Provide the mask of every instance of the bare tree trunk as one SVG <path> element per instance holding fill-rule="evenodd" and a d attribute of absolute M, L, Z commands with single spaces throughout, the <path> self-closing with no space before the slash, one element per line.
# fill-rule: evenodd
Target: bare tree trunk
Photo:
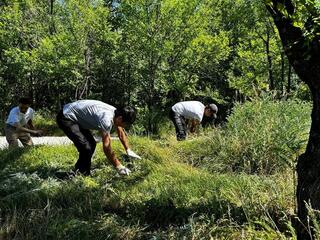
<path fill-rule="evenodd" d="M 270 90 L 274 90 L 275 89 L 274 82 L 272 67 L 272 59 L 270 51 L 270 32 L 268 26 L 266 26 L 267 37 L 265 43 L 266 51 L 268 66 L 269 81 L 270 85 Z"/>
<path fill-rule="evenodd" d="M 287 83 L 288 83 L 287 86 L 287 92 L 290 93 L 291 89 L 291 83 L 292 85 L 291 80 L 291 76 L 292 68 L 290 64 L 289 63 L 288 68 Z"/>
<path fill-rule="evenodd" d="M 55 32 L 54 15 L 53 13 L 54 7 L 54 1 L 56 0 L 50 0 L 50 18 L 49 31 L 50 35 L 53 35 Z"/>
<path fill-rule="evenodd" d="M 282 50 L 280 54 L 281 58 L 281 83 L 282 83 L 281 85 L 283 86 L 285 82 L 285 60 L 283 51 Z M 284 87 L 282 87 L 283 91 L 285 91 Z"/>
<path fill-rule="evenodd" d="M 268 72 L 269 78 L 269 85 L 270 90 L 274 90 L 275 86 L 274 85 L 274 81 L 272 67 L 272 58 L 270 50 L 270 40 L 271 28 L 270 23 L 266 23 L 266 34 L 265 38 L 264 35 L 258 33 L 259 36 L 262 40 L 265 46 L 265 50 L 267 61 Z"/>

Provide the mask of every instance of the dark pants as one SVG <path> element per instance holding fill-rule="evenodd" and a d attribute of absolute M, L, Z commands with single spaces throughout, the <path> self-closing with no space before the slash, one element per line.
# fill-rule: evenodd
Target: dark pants
<path fill-rule="evenodd" d="M 171 109 L 170 114 L 169 112 L 169 117 L 174 124 L 176 132 L 176 136 L 178 141 L 185 140 L 186 138 L 187 133 L 186 121 L 184 117 L 176 113 Z"/>
<path fill-rule="evenodd" d="M 58 125 L 63 131 L 69 139 L 73 142 L 77 149 L 79 153 L 79 158 L 75 166 L 76 170 L 80 172 L 85 175 L 89 175 L 91 166 L 91 159 L 96 147 L 96 142 L 90 131 L 91 130 L 81 128 L 78 123 L 74 122 L 69 119 L 65 118 L 62 111 L 60 111 L 57 116 L 56 120 Z"/>

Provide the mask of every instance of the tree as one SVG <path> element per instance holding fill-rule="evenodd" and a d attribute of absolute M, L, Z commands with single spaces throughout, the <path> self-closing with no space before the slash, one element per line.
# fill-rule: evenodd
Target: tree
<path fill-rule="evenodd" d="M 272 18 L 265 9 L 265 5 L 260 1 L 232 0 L 234 1 L 223 1 L 221 8 L 224 16 L 222 20 L 223 26 L 229 33 L 230 45 L 232 49 L 230 56 L 229 66 L 227 78 L 231 87 L 237 91 L 239 97 L 235 97 L 237 101 L 247 98 L 253 98 L 260 95 L 264 92 L 273 91 L 279 94 L 283 93 L 286 84 L 287 68 L 288 62 L 286 57 L 282 56 L 281 42 L 279 37 L 276 33 L 276 28 L 272 22 Z"/>
<path fill-rule="evenodd" d="M 126 69 L 131 72 L 130 77 L 132 82 L 136 82 L 136 99 L 144 113 L 144 125 L 148 132 L 156 133 L 163 116 L 170 103 L 170 99 L 173 95 L 168 93 L 174 92 L 178 99 L 181 100 L 195 95 L 202 90 L 197 88 L 202 65 L 215 66 L 222 59 L 228 57 L 228 42 L 223 31 L 217 32 L 211 32 L 209 20 L 213 9 L 208 7 L 210 1 L 202 0 L 186 0 L 182 1 L 170 0 L 158 1 L 160 0 L 141 0 L 135 1 L 127 0 L 121 2 L 119 6 L 119 14 L 122 18 L 122 37 L 120 43 L 120 51 L 126 51 L 124 55 Z"/>
<path fill-rule="evenodd" d="M 98 0 L 89 0 L 83 1 L 73 0 L 57 1 L 51 0 L 47 2 L 36 0 L 15 0 L 1 7 L 0 16 L 0 83 L 6 90 L 2 96 L 1 106 L 13 105 L 13 100 L 22 95 L 28 95 L 34 98 L 35 108 L 45 108 L 53 111 L 61 107 L 61 103 L 81 98 L 93 97 L 100 98 L 102 89 L 96 85 L 96 76 L 101 77 L 100 81 L 107 81 L 106 77 L 96 74 L 101 65 L 102 60 L 109 59 L 113 48 L 114 39 L 117 34 L 112 32 L 108 21 L 110 11 L 105 7 L 103 2 Z"/>
<path fill-rule="evenodd" d="M 278 29 L 284 50 L 288 58 L 291 65 L 302 81 L 306 83 L 310 89 L 312 95 L 313 105 L 311 117 L 312 121 L 308 142 L 305 153 L 298 157 L 297 170 L 298 177 L 297 192 L 298 216 L 301 222 L 297 227 L 298 239 L 312 239 L 312 235 L 308 230 L 309 225 L 308 216 L 308 210 L 306 204 L 310 204 L 313 209 L 320 210 L 320 150 L 320 36 L 319 7 L 319 2 L 312 0 L 305 1 L 277 0 L 267 0 L 266 5 Z"/>

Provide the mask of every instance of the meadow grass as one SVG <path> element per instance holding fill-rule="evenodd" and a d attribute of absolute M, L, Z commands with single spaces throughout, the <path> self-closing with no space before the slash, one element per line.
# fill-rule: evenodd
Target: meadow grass
<path fill-rule="evenodd" d="M 201 132 L 196 136 L 189 136 L 189 141 L 177 142 L 172 133 L 157 140 L 145 137 L 131 136 L 130 141 L 132 148 L 143 157 L 142 160 L 131 160 L 126 157 L 119 141 L 113 141 L 112 145 L 117 155 L 133 171 L 130 176 L 120 177 L 107 161 L 103 153 L 101 144 L 98 144 L 92 163 L 92 177 L 85 177 L 78 175 L 69 179 L 67 173 L 73 166 L 77 158 L 76 148 L 72 146 L 40 146 L 0 151 L 0 239 L 229 239 L 296 239 L 291 222 L 295 215 L 294 185 L 295 181 L 292 166 L 297 152 L 303 151 L 304 145 L 295 143 L 305 142 L 304 135 L 289 129 L 288 133 L 292 140 L 282 145 L 278 145 L 285 136 L 275 137 L 276 133 L 286 135 L 284 124 L 291 125 L 282 119 L 281 131 L 276 129 L 277 122 L 265 124 L 261 122 L 266 116 L 262 114 L 258 119 L 252 118 L 249 123 L 239 117 L 243 114 L 250 120 L 249 108 L 257 108 L 256 103 L 250 103 L 245 106 L 239 106 L 231 116 L 226 127 Z M 267 148 L 260 146 L 262 140 L 251 135 L 262 133 L 275 135 L 264 137 Z M 282 112 L 277 108 L 284 108 L 282 105 L 274 108 L 272 104 L 265 104 L 269 114 Z M 254 168 L 245 164 L 244 157 L 249 161 L 258 161 Z M 293 107 L 285 107 L 293 112 L 297 103 L 289 102 Z M 243 137 L 244 131 L 243 126 L 247 126 L 246 138 Z M 282 153 L 285 157 L 276 155 L 276 150 Z M 272 133 L 263 128 L 272 128 Z M 236 123 L 236 118 L 243 123 Z M 255 129 L 258 124 L 261 129 Z M 305 112 L 309 108 L 305 105 Z"/>
<path fill-rule="evenodd" d="M 169 238 L 175 239 L 184 236 L 192 236 L 196 239 L 211 237 L 249 236 L 254 236 L 264 229 L 255 221 L 265 222 L 269 227 L 271 219 L 276 227 L 287 224 L 283 220 L 293 212 L 293 185 L 288 175 L 278 175 L 266 176 L 226 173 L 213 173 L 187 165 L 177 161 L 178 153 L 170 151 L 160 143 L 146 138 L 136 137 L 131 140 L 136 151 L 147 157 L 140 161 L 131 161 L 121 158 L 133 171 L 132 175 L 124 178 L 117 175 L 113 168 L 107 163 L 99 145 L 93 160 L 93 177 L 76 176 L 70 179 L 60 179 L 58 175 L 72 167 L 78 155 L 73 146 L 63 146 L 55 147 L 41 146 L 27 149 L 5 150 L 1 152 L 1 217 L 1 239 L 111 239 L 115 238 L 132 239 L 145 239 L 153 236 L 160 239 Z M 118 142 L 113 145 L 119 156 L 122 152 Z M 274 226 L 270 226 L 273 234 L 283 236 Z"/>

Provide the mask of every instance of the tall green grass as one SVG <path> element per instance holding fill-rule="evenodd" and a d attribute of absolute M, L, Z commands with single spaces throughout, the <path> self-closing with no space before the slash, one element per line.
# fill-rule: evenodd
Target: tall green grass
<path fill-rule="evenodd" d="M 236 105 L 224 128 L 218 128 L 208 133 L 202 133 L 202 138 L 193 138 L 188 142 L 177 143 L 175 146 L 183 161 L 195 166 L 199 166 L 207 169 L 212 172 L 245 172 L 251 174 L 271 174 L 284 171 L 295 166 L 297 156 L 304 151 L 308 137 L 308 133 L 310 128 L 310 111 L 311 107 L 309 103 L 294 101 L 281 101 L 277 102 L 261 100 L 249 102 L 243 105 Z"/>
<path fill-rule="evenodd" d="M 133 171 L 129 177 L 120 177 L 107 161 L 99 143 L 92 162 L 93 173 L 92 177 L 77 176 L 69 179 L 65 172 L 72 168 L 77 158 L 76 149 L 72 146 L 39 146 L 31 148 L 0 151 L 0 239 L 235 239 L 296 239 L 291 223 L 295 211 L 293 174 L 290 166 L 295 157 L 304 147 L 305 135 L 301 126 L 308 125 L 308 118 L 295 108 L 301 104 L 296 102 L 276 103 L 266 103 L 252 102 L 236 107 L 226 127 L 201 133 L 184 142 L 176 142 L 174 135 L 156 141 L 146 137 L 131 137 L 130 142 L 133 149 L 142 156 L 143 160 L 128 160 L 119 142 L 114 140 L 112 144 L 117 156 Z M 300 121 L 300 130 L 290 128 L 292 120 L 286 116 L 286 111 Z M 303 111 L 308 114 L 309 104 L 302 104 Z M 274 151 L 283 152 L 284 156 L 279 156 Z M 280 139 L 290 139 L 285 144 Z M 245 163 L 244 158 L 252 164 Z"/>

